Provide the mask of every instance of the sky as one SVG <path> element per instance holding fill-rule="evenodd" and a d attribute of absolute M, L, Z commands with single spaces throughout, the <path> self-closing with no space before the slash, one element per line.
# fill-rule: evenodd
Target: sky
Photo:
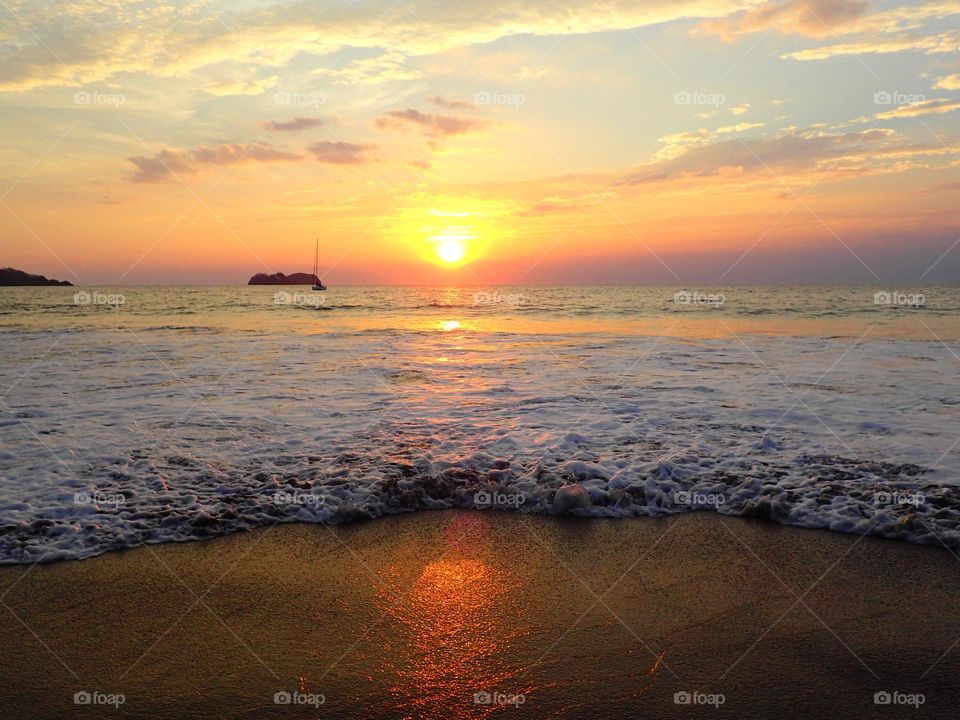
<path fill-rule="evenodd" d="M 866 0 L 483 0 L 343 0 L 332 2 L 245 0 L 164 3 L 147 0 L 11 1 L 0 4 L 0 264 L 82 284 L 237 284 L 260 272 L 309 272 L 319 238 L 321 277 L 330 284 L 715 283 L 828 282 L 905 283 L 960 282 L 960 0 L 903 3 Z"/>

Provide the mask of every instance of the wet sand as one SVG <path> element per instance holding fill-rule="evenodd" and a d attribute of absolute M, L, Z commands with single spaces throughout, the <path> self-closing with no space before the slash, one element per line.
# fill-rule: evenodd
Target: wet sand
<path fill-rule="evenodd" d="M 289 525 L 203 542 L 138 548 L 83 561 L 0 568 L 0 636 L 4 638 L 0 680 L 1 717 L 222 718 L 467 718 L 496 716 L 540 718 L 621 718 L 944 717 L 953 715 L 960 696 L 960 561 L 943 548 L 785 527 L 708 514 L 624 521 L 561 519 L 492 512 L 442 511 L 411 514 L 339 527 Z M 875 705 L 876 692 L 890 692 L 901 703 L 922 692 L 923 705 Z M 94 702 L 124 699 L 121 705 L 74 704 L 75 692 L 99 693 Z M 491 692 L 492 704 L 475 704 L 475 693 Z"/>

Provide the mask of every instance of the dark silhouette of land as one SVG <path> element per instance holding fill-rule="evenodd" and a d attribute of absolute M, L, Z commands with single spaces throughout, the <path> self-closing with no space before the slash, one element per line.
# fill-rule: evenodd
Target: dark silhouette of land
<path fill-rule="evenodd" d="M 272 274 L 260 273 L 256 274 L 249 280 L 248 285 L 312 285 L 319 282 L 319 278 L 314 275 L 306 273 L 295 273 L 288 275 L 279 272 Z"/>
<path fill-rule="evenodd" d="M 8 268 L 0 268 L 0 286 L 73 286 L 69 281 L 60 281 L 46 278 L 45 276 L 32 274 L 19 270 L 7 267 Z"/>

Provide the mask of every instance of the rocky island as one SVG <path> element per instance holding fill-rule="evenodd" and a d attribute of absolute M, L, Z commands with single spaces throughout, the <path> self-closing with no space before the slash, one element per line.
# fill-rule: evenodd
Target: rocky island
<path fill-rule="evenodd" d="M 32 274 L 12 268 L 0 268 L 0 286 L 73 286 L 69 281 L 60 281 L 47 278 L 41 275 Z"/>
<path fill-rule="evenodd" d="M 248 281 L 248 285 L 312 285 L 319 282 L 319 278 L 314 275 L 306 273 L 295 273 L 288 275 L 279 272 L 274 274 L 260 273 L 256 274 Z"/>

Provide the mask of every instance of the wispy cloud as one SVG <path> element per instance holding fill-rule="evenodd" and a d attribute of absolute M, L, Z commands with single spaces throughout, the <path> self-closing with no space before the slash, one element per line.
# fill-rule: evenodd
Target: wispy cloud
<path fill-rule="evenodd" d="M 464 100 L 454 99 L 448 99 L 441 96 L 431 95 L 427 99 L 432 103 L 442 108 L 450 110 L 469 110 L 476 109 L 476 105 L 472 102 Z"/>
<path fill-rule="evenodd" d="M 375 120 L 375 125 L 380 128 L 405 130 L 414 129 L 434 137 L 442 137 L 463 134 L 486 127 L 489 123 L 481 119 L 458 116 L 425 113 L 412 108 L 397 110 L 386 112 Z"/>
<path fill-rule="evenodd" d="M 909 51 L 915 51 L 930 54 L 956 52 L 960 44 L 960 38 L 954 33 L 936 33 L 938 34 L 919 35 L 881 36 L 874 38 L 805 49 L 783 54 L 781 58 L 803 61 L 823 60 L 839 56 L 895 53 Z"/>
<path fill-rule="evenodd" d="M 258 95 L 275 86 L 279 78 L 275 75 L 266 78 L 249 80 L 233 80 L 215 81 L 204 85 L 202 89 L 206 92 L 218 96 L 231 96 L 246 95 L 253 96 Z"/>
<path fill-rule="evenodd" d="M 297 117 L 287 121 L 269 120 L 258 123 L 260 127 L 269 131 L 287 132 L 291 132 L 303 130 L 321 126 L 323 122 L 321 118 L 313 117 Z"/>
<path fill-rule="evenodd" d="M 318 162 L 337 165 L 354 165 L 372 161 L 371 153 L 378 148 L 374 144 L 360 144 L 345 142 L 322 141 L 310 145 L 307 149 Z"/>
<path fill-rule="evenodd" d="M 777 175 L 815 168 L 823 162 L 847 156 L 855 152 L 865 152 L 890 138 L 890 131 L 881 129 L 835 134 L 786 132 L 776 136 L 704 142 L 700 134 L 665 137 L 675 148 L 658 154 L 662 159 L 628 175 L 621 183 L 626 184 L 645 184 L 683 177 L 705 178 L 727 172 L 741 173 L 760 172 Z"/>
<path fill-rule="evenodd" d="M 940 114 L 952 112 L 960 109 L 960 100 L 942 99 L 932 99 L 901 106 L 886 112 L 879 113 L 876 117 L 881 119 L 912 118 L 927 115 Z"/>
<path fill-rule="evenodd" d="M 17 30 L 0 38 L 0 89 L 20 90 L 43 86 L 71 86 L 102 81 L 122 73 L 140 73 L 170 78 L 222 63 L 245 63 L 268 68 L 283 68 L 304 52 L 317 57 L 351 47 L 382 50 L 377 57 L 352 61 L 340 69 L 317 69 L 319 74 L 343 75 L 347 82 L 380 82 L 385 79 L 412 79 L 420 75 L 405 66 L 406 59 L 494 41 L 505 36 L 538 35 L 578 35 L 611 30 L 627 30 L 690 17 L 718 17 L 750 6 L 748 0 L 590 0 L 573 4 L 542 0 L 492 0 L 471 6 L 468 13 L 458 3 L 437 3 L 432 0 L 372 0 L 362 3 L 318 3 L 307 0 L 279 3 L 214 4 L 207 2 L 186 2 L 174 8 L 159 0 L 128 4 L 104 3 L 97 0 L 75 0 L 64 12 L 49 13 L 40 5 L 18 2 L 15 8 Z M 243 90 L 240 86 L 221 90 Z"/>
<path fill-rule="evenodd" d="M 246 144 L 227 144 L 211 147 L 202 146 L 193 150 L 162 150 L 151 156 L 135 156 L 127 159 L 137 168 L 131 178 L 133 182 L 145 183 L 169 180 L 178 175 L 194 173 L 202 165 L 225 165 L 256 162 L 295 161 L 302 159 L 300 155 L 279 150 L 266 143 L 250 143 Z"/>
<path fill-rule="evenodd" d="M 955 74 L 947 76 L 938 79 L 933 88 L 939 89 L 954 90 L 960 89 L 960 74 Z"/>
<path fill-rule="evenodd" d="M 850 25 L 864 14 L 868 7 L 867 0 L 769 0 L 731 17 L 708 21 L 702 26 L 706 31 L 716 33 L 729 40 L 740 34 L 759 32 L 774 28 L 784 34 L 795 34 L 813 37 L 834 34 L 839 28 Z"/>

